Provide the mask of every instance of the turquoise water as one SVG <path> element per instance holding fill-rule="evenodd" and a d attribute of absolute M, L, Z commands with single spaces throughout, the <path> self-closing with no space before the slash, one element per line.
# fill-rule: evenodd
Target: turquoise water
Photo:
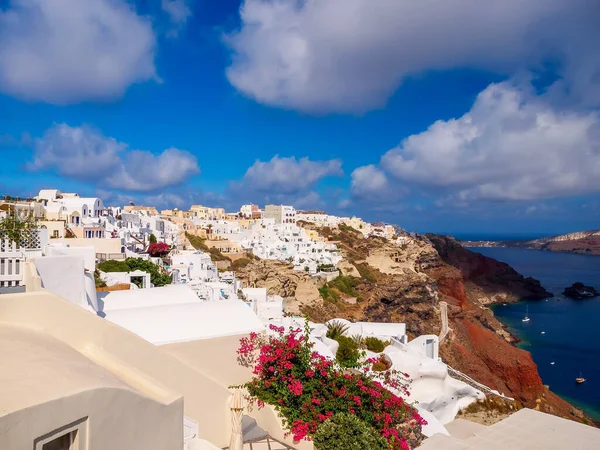
<path fill-rule="evenodd" d="M 531 276 L 539 280 L 546 289 L 554 293 L 556 297 L 547 300 L 522 302 L 517 304 L 497 305 L 493 308 L 498 319 L 523 341 L 518 345 L 531 353 L 544 383 L 550 386 L 551 390 L 584 410 L 596 420 L 600 420 L 600 297 L 589 300 L 571 300 L 560 295 L 565 288 L 578 281 L 591 285 L 600 290 L 600 256 L 590 256 L 547 252 L 514 248 L 473 248 L 472 250 L 506 263 L 525 276 Z M 577 386 L 574 379 L 581 374 L 587 379 L 586 383 Z M 528 306 L 531 321 L 527 323 L 522 322 Z"/>

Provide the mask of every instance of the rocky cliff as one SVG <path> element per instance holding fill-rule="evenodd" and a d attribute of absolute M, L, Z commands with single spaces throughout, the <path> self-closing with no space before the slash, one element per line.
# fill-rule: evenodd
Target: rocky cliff
<path fill-rule="evenodd" d="M 522 247 L 542 250 L 564 252 L 594 255 L 600 255 L 600 230 L 594 230 L 590 231 L 582 231 L 555 236 L 537 239 L 529 241 L 507 242 L 506 244 L 510 246 Z"/>
<path fill-rule="evenodd" d="M 412 237 L 393 242 L 378 238 L 364 238 L 346 227 L 339 229 L 325 229 L 324 233 L 331 242 L 337 242 L 344 256 L 341 278 L 330 282 L 295 271 L 289 265 L 274 261 L 254 261 L 237 275 L 251 285 L 267 287 L 270 293 L 282 295 L 286 300 L 286 307 L 290 312 L 308 314 L 312 320 L 322 322 L 335 317 L 357 320 L 390 322 L 399 321 L 406 323 L 410 338 L 423 334 L 439 334 L 441 329 L 439 301 L 445 301 L 448 305 L 450 333 L 441 346 L 441 355 L 449 365 L 496 390 L 516 399 L 524 405 L 546 412 L 578 420 L 584 420 L 581 413 L 553 394 L 543 384 L 530 354 L 512 345 L 513 339 L 486 305 L 497 302 L 515 302 L 524 298 L 543 298 L 550 295 L 536 280 L 523 277 L 507 265 L 465 249 L 454 239 L 442 236 Z"/>
<path fill-rule="evenodd" d="M 463 247 L 460 242 L 449 236 L 443 236 L 428 234 L 428 239 L 444 263 L 459 270 L 463 281 L 467 288 L 473 302 L 483 304 L 517 302 L 524 299 L 543 299 L 553 295 L 541 286 L 540 282 L 532 278 L 525 278 L 508 265 L 486 256 L 471 251 Z"/>

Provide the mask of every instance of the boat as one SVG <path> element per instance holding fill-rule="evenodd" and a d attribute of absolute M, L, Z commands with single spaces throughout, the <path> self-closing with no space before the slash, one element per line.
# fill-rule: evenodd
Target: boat
<path fill-rule="evenodd" d="M 555 362 L 552 362 L 549 364 L 554 365 L 555 365 Z"/>
<path fill-rule="evenodd" d="M 577 384 L 581 384 L 585 382 L 586 380 L 586 379 L 582 377 L 581 373 L 580 372 L 580 377 L 577 377 L 575 381 L 576 381 Z"/>
<path fill-rule="evenodd" d="M 522 322 L 529 322 L 530 320 L 530 318 L 528 316 L 528 305 L 527 307 L 527 312 L 525 316 L 522 320 Z"/>
<path fill-rule="evenodd" d="M 541 334 L 544 335 L 545 335 L 545 331 L 542 331 Z"/>

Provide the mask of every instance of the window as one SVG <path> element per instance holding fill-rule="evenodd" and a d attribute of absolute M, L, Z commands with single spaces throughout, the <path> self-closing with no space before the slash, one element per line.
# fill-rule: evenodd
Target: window
<path fill-rule="evenodd" d="M 87 417 L 60 428 L 39 438 L 34 441 L 34 450 L 87 450 L 88 446 L 87 445 Z"/>
<path fill-rule="evenodd" d="M 52 440 L 52 441 L 43 444 L 42 450 L 71 450 L 75 448 L 74 445 L 76 444 L 77 436 L 77 431 L 75 430 Z"/>

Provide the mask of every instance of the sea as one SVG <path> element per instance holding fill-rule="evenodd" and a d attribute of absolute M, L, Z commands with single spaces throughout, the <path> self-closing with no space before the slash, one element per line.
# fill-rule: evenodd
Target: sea
<path fill-rule="evenodd" d="M 470 248 L 472 250 L 506 263 L 523 275 L 538 279 L 547 290 L 555 294 L 554 298 L 539 301 L 525 301 L 515 304 L 497 305 L 493 307 L 496 317 L 521 339 L 519 347 L 531 352 L 543 382 L 555 393 L 586 412 L 593 419 L 600 421 L 600 297 L 586 300 L 571 300 L 562 295 L 563 290 L 575 282 L 593 286 L 600 291 L 600 256 L 592 256 L 513 248 Z M 574 379 L 582 375 L 586 380 L 585 384 L 577 384 Z M 530 318 L 529 322 L 522 322 L 527 313 Z"/>

